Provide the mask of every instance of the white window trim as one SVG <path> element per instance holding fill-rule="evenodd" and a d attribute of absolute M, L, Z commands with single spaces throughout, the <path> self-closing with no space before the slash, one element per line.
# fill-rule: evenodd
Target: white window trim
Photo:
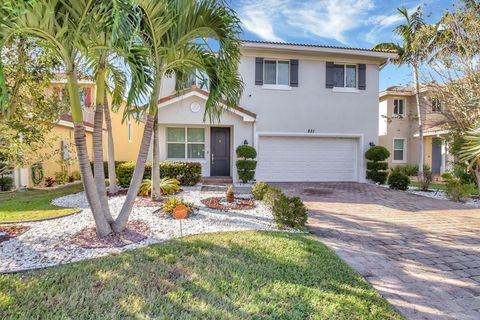
<path fill-rule="evenodd" d="M 406 99 L 400 98 L 394 98 L 393 101 L 393 115 L 397 115 L 404 116 L 406 115 Z M 395 111 L 395 100 L 402 100 L 403 102 L 403 113 L 401 114 L 396 114 Z"/>
<path fill-rule="evenodd" d="M 206 131 L 205 127 L 185 126 L 167 126 L 165 130 L 165 139 L 166 145 L 167 161 L 194 161 L 201 162 L 206 161 Z M 168 155 L 168 144 L 185 144 L 185 158 L 170 158 Z M 168 141 L 168 128 L 180 128 L 184 129 L 185 137 L 185 141 L 181 142 Z M 204 145 L 204 158 L 188 158 L 188 144 L 195 144 Z M 204 142 L 188 142 L 188 129 L 204 129 Z"/>
<path fill-rule="evenodd" d="M 343 65 L 344 69 L 344 86 L 342 87 L 333 87 L 333 91 L 342 92 L 355 92 L 357 93 L 361 91 L 358 88 L 358 64 L 341 62 L 334 62 L 334 66 L 339 65 Z M 355 66 L 356 70 L 356 80 L 355 87 L 348 87 L 346 86 L 347 80 L 347 76 L 346 67 L 348 66 Z"/>
<path fill-rule="evenodd" d="M 407 161 L 407 140 L 406 138 L 398 137 L 397 138 L 393 138 L 392 143 L 392 163 L 406 163 Z M 403 140 L 403 160 L 395 160 L 394 156 L 395 152 L 395 140 Z"/>
<path fill-rule="evenodd" d="M 262 88 L 264 89 L 271 90 L 290 90 L 292 89 L 290 85 L 291 71 L 291 65 L 290 60 L 276 59 L 264 59 L 263 70 L 263 84 Z M 276 77 L 275 84 L 265 84 L 265 66 L 267 61 L 272 61 L 276 62 Z M 288 64 L 288 84 L 286 85 L 278 84 L 278 67 L 279 63 L 277 62 L 287 62 Z"/>
<path fill-rule="evenodd" d="M 128 139 L 129 143 L 132 143 L 133 141 L 133 129 L 131 121 L 130 123 L 129 121 L 127 127 L 128 135 Z"/>

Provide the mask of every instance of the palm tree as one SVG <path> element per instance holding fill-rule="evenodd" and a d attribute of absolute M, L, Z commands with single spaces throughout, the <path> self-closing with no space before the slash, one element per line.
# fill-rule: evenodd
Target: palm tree
<path fill-rule="evenodd" d="M 396 9 L 405 19 L 406 23 L 400 25 L 395 28 L 394 32 L 400 36 L 402 40 L 402 44 L 394 43 L 381 43 L 375 46 L 374 49 L 396 50 L 398 52 L 399 58 L 392 62 L 398 65 L 407 65 L 413 68 L 413 76 L 415 91 L 416 103 L 418 118 L 419 146 L 419 152 L 418 173 L 419 179 L 423 179 L 424 151 L 424 132 L 425 110 L 421 106 L 419 93 L 420 89 L 419 76 L 419 64 L 425 59 L 424 48 L 422 48 L 416 38 L 425 26 L 422 16 L 422 8 L 418 7 L 416 11 L 411 14 L 410 15 L 407 9 L 405 7 Z"/>
<path fill-rule="evenodd" d="M 206 106 L 206 114 L 211 118 L 218 118 L 224 109 L 224 105 L 232 106 L 238 103 L 243 87 L 237 71 L 240 56 L 239 45 L 240 22 L 235 13 L 224 5 L 223 1 L 207 0 L 169 0 L 165 1 L 143 0 L 136 0 L 142 12 L 142 17 L 140 31 L 143 40 L 150 50 L 151 67 L 153 71 L 153 89 L 146 107 L 147 119 L 136 165 L 126 200 L 113 227 L 116 232 L 122 230 L 126 224 L 143 177 L 144 169 L 152 135 L 153 128 L 157 113 L 162 78 L 166 75 L 172 73 L 191 72 L 195 67 L 204 70 L 209 77 L 211 82 L 210 94 Z M 215 40 L 218 44 L 218 52 L 213 51 L 209 45 L 207 39 Z M 154 179 L 159 179 L 159 172 L 154 167 Z"/>
<path fill-rule="evenodd" d="M 113 16 L 106 16 L 105 20 L 99 19 L 94 26 L 90 18 L 104 6 L 108 5 L 106 1 L 82 0 L 71 1 L 49 0 L 38 0 L 26 1 L 4 0 L 0 8 L 0 47 L 13 36 L 25 34 L 42 39 L 52 48 L 61 60 L 66 71 L 67 85 L 70 101 L 70 108 L 74 126 L 74 136 L 80 172 L 87 197 L 95 222 L 97 232 L 101 237 L 111 233 L 112 229 L 105 215 L 90 166 L 83 121 L 83 113 L 80 101 L 78 78 L 78 67 L 82 60 L 82 52 L 85 48 L 85 44 L 93 28 L 106 22 Z M 0 83 L 2 95 L 0 99 L 3 113 L 8 109 L 8 99 L 4 93 L 3 73 L 0 65 Z"/>

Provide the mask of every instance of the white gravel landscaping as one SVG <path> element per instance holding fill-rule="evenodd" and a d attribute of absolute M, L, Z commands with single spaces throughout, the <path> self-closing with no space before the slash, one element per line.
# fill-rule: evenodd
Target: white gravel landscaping
<path fill-rule="evenodd" d="M 441 200 L 451 201 L 447 196 L 446 192 L 442 190 L 434 191 L 427 191 L 429 192 L 422 191 L 415 187 L 409 187 L 407 191 L 407 192 L 418 195 Z M 468 198 L 465 202 L 461 202 L 463 204 L 470 207 L 480 207 L 480 201 L 477 199 Z"/>
<path fill-rule="evenodd" d="M 27 232 L 13 239 L 0 243 L 0 272 L 12 272 L 45 267 L 98 257 L 133 249 L 160 242 L 180 236 L 179 221 L 166 217 L 160 212 L 153 212 L 159 208 L 149 207 L 134 207 L 130 220 L 139 220 L 145 222 L 150 228 L 150 234 L 148 238 L 141 242 L 117 248 L 85 249 L 71 243 L 71 237 L 84 228 L 94 226 L 93 218 L 84 193 L 83 192 L 54 199 L 51 204 L 66 207 L 71 207 L 84 209 L 80 213 L 65 217 L 52 220 L 18 224 L 31 227 Z M 185 191 L 179 195 L 187 201 L 195 203 L 199 208 L 196 214 L 183 221 L 183 236 L 211 232 L 249 230 L 277 230 L 269 207 L 260 202 L 256 202 L 256 208 L 249 210 L 233 210 L 225 212 L 209 209 L 202 204 L 200 200 L 208 197 L 225 195 L 224 193 L 212 192 L 201 192 L 192 188 Z M 112 213 L 119 212 L 126 196 L 120 196 L 109 199 L 110 208 Z"/>

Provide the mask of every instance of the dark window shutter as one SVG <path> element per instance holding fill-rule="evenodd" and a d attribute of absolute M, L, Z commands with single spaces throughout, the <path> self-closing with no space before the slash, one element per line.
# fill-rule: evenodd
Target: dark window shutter
<path fill-rule="evenodd" d="M 366 90 L 366 64 L 359 64 L 358 67 L 358 73 L 359 71 L 358 78 L 358 89 L 361 90 Z"/>
<path fill-rule="evenodd" d="M 259 57 L 255 58 L 255 85 L 263 85 L 263 65 L 264 59 L 262 58 L 257 58 Z"/>
<path fill-rule="evenodd" d="M 299 60 L 290 60 L 290 86 L 293 87 L 298 87 L 299 83 L 298 73 L 299 71 Z"/>
<path fill-rule="evenodd" d="M 326 88 L 333 88 L 334 86 L 334 62 L 326 62 Z"/>

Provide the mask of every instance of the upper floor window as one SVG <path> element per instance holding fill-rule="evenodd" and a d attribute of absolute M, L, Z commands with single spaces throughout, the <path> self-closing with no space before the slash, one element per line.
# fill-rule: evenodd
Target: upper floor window
<path fill-rule="evenodd" d="M 439 98 L 438 97 L 434 97 L 431 99 L 432 111 L 433 112 L 441 112 L 443 111 L 442 106 L 442 104 Z"/>
<path fill-rule="evenodd" d="M 394 99 L 394 105 L 393 114 L 395 115 L 399 115 L 404 116 L 405 114 L 405 101 L 402 99 Z"/>
<path fill-rule="evenodd" d="M 263 83 L 269 85 L 289 85 L 290 81 L 290 61 L 274 60 L 264 60 L 264 79 Z"/>
<path fill-rule="evenodd" d="M 209 91 L 209 79 L 205 72 L 204 72 L 200 70 L 196 69 L 194 73 L 190 75 L 187 83 L 187 87 L 190 87 L 194 85 L 200 89 Z"/>
<path fill-rule="evenodd" d="M 333 85 L 334 87 L 357 88 L 357 65 L 341 64 L 334 64 Z"/>

